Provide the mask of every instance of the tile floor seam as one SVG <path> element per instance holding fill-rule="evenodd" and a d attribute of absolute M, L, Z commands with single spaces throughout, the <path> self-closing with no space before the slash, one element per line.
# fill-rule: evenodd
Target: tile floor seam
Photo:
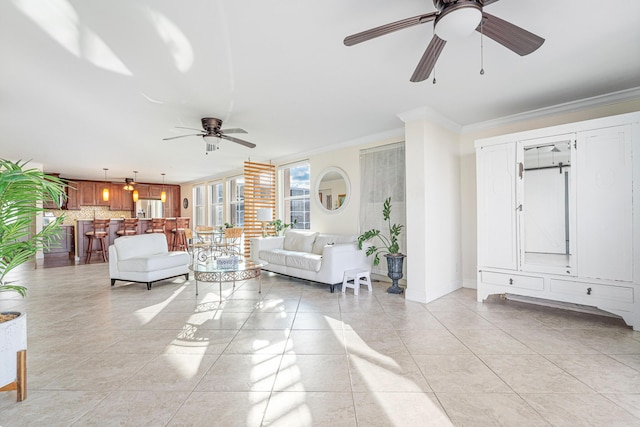
<path fill-rule="evenodd" d="M 606 399 L 615 405 L 615 406 L 637 419 L 640 426 L 640 417 L 635 415 L 622 406 L 617 402 L 609 397 L 609 395 L 614 393 L 599 393 L 602 397 Z"/>

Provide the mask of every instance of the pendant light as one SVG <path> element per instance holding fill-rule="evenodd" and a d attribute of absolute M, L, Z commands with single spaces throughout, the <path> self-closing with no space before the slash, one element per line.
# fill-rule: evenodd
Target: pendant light
<path fill-rule="evenodd" d="M 139 198 L 139 194 L 137 189 L 134 189 L 132 195 L 133 201 L 136 202 L 137 202 Z M 138 171 L 133 171 L 134 173 L 134 182 L 136 182 L 137 176 Z"/>
<path fill-rule="evenodd" d="M 165 173 L 161 173 L 163 182 L 163 185 L 161 195 L 161 202 L 164 203 L 166 202 L 166 198 L 165 183 L 164 185 L 165 179 Z"/>
<path fill-rule="evenodd" d="M 104 201 L 109 201 L 109 190 L 107 182 L 107 172 L 108 168 L 103 168 L 105 177 L 104 182 L 105 180 L 105 182 L 102 194 L 103 200 Z"/>

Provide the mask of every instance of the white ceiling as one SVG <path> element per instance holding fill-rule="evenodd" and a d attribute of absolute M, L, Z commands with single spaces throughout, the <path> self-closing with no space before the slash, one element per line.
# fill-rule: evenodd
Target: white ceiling
<path fill-rule="evenodd" d="M 432 36 L 433 23 L 416 26 L 351 47 L 342 45 L 345 36 L 383 24 L 436 10 L 430 0 L 278 0 L 7 0 L 0 2 L 0 157 L 38 161 L 49 171 L 76 178 L 103 179 L 103 167 L 108 167 L 110 180 L 132 177 L 136 169 L 140 181 L 160 181 L 164 171 L 167 183 L 182 183 L 240 168 L 244 160 L 269 161 L 403 128 L 398 115 L 424 106 L 463 126 L 640 86 L 640 0 L 619 0 L 611 3 L 594 0 L 500 0 L 484 10 L 546 38 L 541 49 L 522 58 L 486 37 L 484 43 L 484 76 L 480 75 L 480 34 L 447 44 L 436 66 L 437 82 L 410 83 L 409 78 Z M 249 133 L 237 136 L 258 144 L 254 150 L 224 140 L 219 151 L 205 155 L 204 142 L 195 136 L 165 142 L 161 138 L 189 133 L 174 126 L 200 127 L 200 117 L 219 117 L 226 127 L 242 127 Z"/>

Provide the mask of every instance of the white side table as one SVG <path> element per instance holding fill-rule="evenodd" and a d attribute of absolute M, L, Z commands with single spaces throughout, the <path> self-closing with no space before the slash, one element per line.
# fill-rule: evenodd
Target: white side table
<path fill-rule="evenodd" d="M 344 272 L 342 287 L 342 291 L 344 294 L 347 288 L 354 288 L 354 295 L 358 295 L 360 286 L 365 284 L 368 288 L 368 292 L 372 292 L 372 289 L 370 275 L 370 271 L 362 269 L 357 269 L 353 270 L 349 270 Z M 352 280 L 352 283 L 348 282 Z"/>

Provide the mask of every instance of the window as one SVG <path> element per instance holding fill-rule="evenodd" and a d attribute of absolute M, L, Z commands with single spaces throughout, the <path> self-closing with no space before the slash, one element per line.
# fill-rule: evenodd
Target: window
<path fill-rule="evenodd" d="M 310 229 L 310 166 L 308 162 L 300 163 L 281 169 L 283 187 L 283 199 L 282 204 L 284 212 L 283 218 L 283 222 L 288 223 L 297 222 L 293 228 L 304 229 Z"/>
<path fill-rule="evenodd" d="M 244 225 L 244 177 L 242 176 L 232 178 L 228 181 L 229 209 L 228 222 L 236 226 L 243 227 Z"/>
<path fill-rule="evenodd" d="M 198 185 L 193 188 L 193 208 L 194 228 L 197 226 L 206 226 L 206 199 L 205 186 L 203 183 L 202 185 Z"/>
<path fill-rule="evenodd" d="M 208 185 L 208 198 L 209 202 L 208 221 L 208 225 L 216 227 L 224 225 L 224 199 L 223 184 L 219 182 Z"/>

